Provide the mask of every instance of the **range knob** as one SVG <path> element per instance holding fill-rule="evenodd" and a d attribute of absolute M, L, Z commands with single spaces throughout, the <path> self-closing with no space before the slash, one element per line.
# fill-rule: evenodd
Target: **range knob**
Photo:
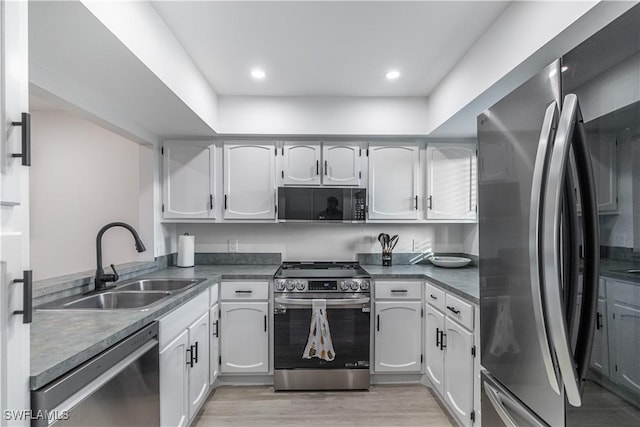
<path fill-rule="evenodd" d="M 304 281 L 300 280 L 298 280 L 297 282 L 296 280 L 295 286 L 298 291 L 301 291 L 305 289 L 306 285 Z"/>
<path fill-rule="evenodd" d="M 368 291 L 370 286 L 369 282 L 365 280 L 360 283 L 360 289 L 364 291 Z"/>
<path fill-rule="evenodd" d="M 357 281 L 350 281 L 350 286 L 351 290 L 356 291 L 359 289 L 359 285 Z"/>
<path fill-rule="evenodd" d="M 340 281 L 340 289 L 343 291 L 348 291 L 350 289 L 350 285 L 349 281 L 344 280 L 346 281 Z"/>
<path fill-rule="evenodd" d="M 285 281 L 283 280 L 276 280 L 275 285 L 276 290 L 279 291 L 283 291 L 285 288 Z"/>
<path fill-rule="evenodd" d="M 286 283 L 286 289 L 290 291 L 293 291 L 295 288 L 295 282 L 291 280 L 287 280 Z"/>

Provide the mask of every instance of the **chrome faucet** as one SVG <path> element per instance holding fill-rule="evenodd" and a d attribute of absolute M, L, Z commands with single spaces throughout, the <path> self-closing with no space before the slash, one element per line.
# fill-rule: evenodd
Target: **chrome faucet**
<path fill-rule="evenodd" d="M 132 226 L 122 222 L 114 222 L 106 225 L 100 229 L 97 235 L 96 242 L 97 267 L 95 277 L 95 290 L 88 293 L 100 292 L 110 288 L 115 287 L 115 285 L 107 287 L 106 284 L 109 282 L 115 282 L 119 280 L 119 276 L 113 264 L 110 265 L 113 272 L 113 274 L 106 274 L 103 269 L 102 264 L 102 236 L 110 228 L 118 226 L 125 228 L 130 231 L 134 238 L 137 252 L 144 252 L 146 249 L 137 232 Z"/>

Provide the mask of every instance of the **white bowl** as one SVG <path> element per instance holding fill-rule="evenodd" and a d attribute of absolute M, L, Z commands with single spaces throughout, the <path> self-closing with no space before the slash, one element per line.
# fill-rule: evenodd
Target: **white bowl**
<path fill-rule="evenodd" d="M 436 256 L 429 259 L 435 265 L 440 267 L 451 268 L 455 268 L 462 267 L 468 265 L 471 261 L 471 259 L 462 257 L 440 256 Z"/>

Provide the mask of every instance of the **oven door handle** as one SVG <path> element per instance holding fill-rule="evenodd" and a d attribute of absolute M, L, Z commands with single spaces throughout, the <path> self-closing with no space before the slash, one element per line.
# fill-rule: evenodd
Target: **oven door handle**
<path fill-rule="evenodd" d="M 363 297 L 361 298 L 339 299 L 326 299 L 326 307 L 340 306 L 357 305 L 366 304 L 370 302 L 370 297 Z M 297 299 L 289 298 L 275 297 L 274 299 L 275 303 L 286 305 L 293 305 L 298 306 L 311 307 L 313 299 Z"/>

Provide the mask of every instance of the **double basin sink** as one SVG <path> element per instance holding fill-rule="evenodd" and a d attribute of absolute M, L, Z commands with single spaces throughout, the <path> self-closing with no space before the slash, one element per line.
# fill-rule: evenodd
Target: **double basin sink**
<path fill-rule="evenodd" d="M 141 279 L 112 288 L 103 292 L 90 295 L 80 295 L 57 300 L 38 307 L 39 310 L 114 310 L 133 309 L 142 310 L 171 296 L 188 289 L 205 280 L 206 279 Z"/>

